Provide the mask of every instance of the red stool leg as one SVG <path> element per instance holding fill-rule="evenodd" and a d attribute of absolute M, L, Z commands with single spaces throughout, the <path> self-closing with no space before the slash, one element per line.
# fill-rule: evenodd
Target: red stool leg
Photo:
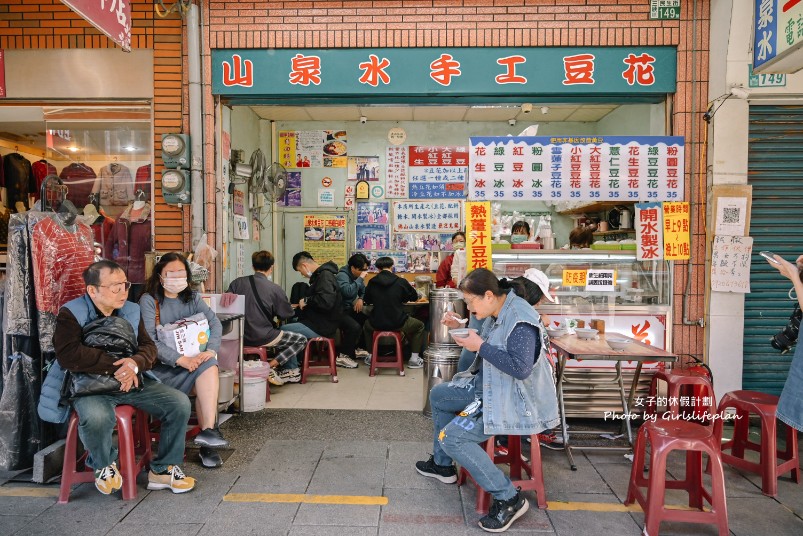
<path fill-rule="evenodd" d="M 653 441 L 650 441 L 651 449 L 650 462 L 646 501 L 648 506 L 644 509 L 645 515 L 645 533 L 651 535 L 657 535 L 662 518 L 665 500 L 666 458 L 668 453 L 664 451 L 662 447 L 655 445 Z"/>
<path fill-rule="evenodd" d="M 301 378 L 301 383 L 305 384 L 307 380 L 307 374 L 309 366 L 311 347 L 312 342 L 308 342 L 306 346 L 304 351 L 304 355 L 302 363 Z"/>
<path fill-rule="evenodd" d="M 332 383 L 338 383 L 338 378 L 337 373 L 336 362 L 335 347 L 333 339 L 327 339 L 328 350 L 329 358 L 330 374 Z"/>
<path fill-rule="evenodd" d="M 379 339 L 378 335 L 381 331 L 374 330 L 372 338 L 372 348 L 371 363 L 369 366 L 369 377 L 372 377 L 376 375 L 376 368 L 378 361 L 378 357 Z"/>
<path fill-rule="evenodd" d="M 59 505 L 68 503 L 72 484 L 78 482 L 75 477 L 79 474 L 76 470 L 77 462 L 76 457 L 77 453 L 78 433 L 78 417 L 77 413 L 73 411 L 70 417 L 66 440 L 60 488 L 58 500 Z"/>
<path fill-rule="evenodd" d="M 760 459 L 762 470 L 762 492 L 766 495 L 773 496 L 777 495 L 777 461 L 776 456 L 777 448 L 776 441 L 777 421 L 774 415 L 768 417 L 762 416 L 761 421 L 762 434 L 761 436 Z"/>
<path fill-rule="evenodd" d="M 115 410 L 118 432 L 118 443 L 120 466 L 119 468 L 123 479 L 122 495 L 124 500 L 135 499 L 137 495 L 136 478 L 138 473 L 134 448 L 134 433 L 132 419 L 134 412 L 134 408 L 130 406 L 117 406 Z"/>
<path fill-rule="evenodd" d="M 786 460 L 793 461 L 791 472 L 791 476 L 794 482 L 799 484 L 801 480 L 801 472 L 799 460 L 797 434 L 797 430 L 789 426 L 784 424 L 787 428 L 786 443 L 785 451 L 782 453 L 781 457 Z"/>
<path fill-rule="evenodd" d="M 646 482 L 643 474 L 644 472 L 646 432 L 646 428 L 642 426 L 637 436 L 634 448 L 634 457 L 631 468 L 631 474 L 626 498 L 623 504 L 629 505 L 640 498 L 640 491 L 639 486 L 644 486 Z M 638 501 L 641 505 L 641 500 Z"/>
<path fill-rule="evenodd" d="M 396 349 L 397 366 L 398 366 L 400 376 L 405 376 L 404 365 L 404 355 L 403 353 L 401 335 L 399 334 L 395 334 L 394 337 Z"/>

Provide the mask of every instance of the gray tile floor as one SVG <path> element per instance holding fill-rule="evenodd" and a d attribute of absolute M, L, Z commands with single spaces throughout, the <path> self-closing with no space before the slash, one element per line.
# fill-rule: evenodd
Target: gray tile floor
<path fill-rule="evenodd" d="M 0 535 L 170 535 L 224 535 L 367 536 L 463 535 L 484 533 L 475 525 L 480 516 L 474 512 L 475 491 L 473 485 L 459 487 L 418 476 L 412 463 L 429 455 L 430 421 L 415 412 L 378 411 L 268 410 L 235 418 L 223 426 L 235 450 L 220 470 L 205 470 L 190 459 L 184 469 L 199 480 L 198 489 L 186 495 L 147 491 L 141 474 L 138 499 L 129 501 L 99 495 L 90 484 L 74 488 L 68 505 L 55 505 L 55 496 L 21 497 L 13 494 L 52 494 L 55 487 L 0 481 Z M 641 534 L 643 513 L 622 508 L 631 464 L 620 453 L 577 455 L 578 471 L 571 472 L 563 453 L 542 449 L 547 496 L 553 508 L 539 511 L 535 506 L 508 531 L 515 534 L 593 535 L 620 536 Z M 792 483 L 787 476 L 780 480 L 778 498 L 762 496 L 759 477 L 727 468 L 726 472 L 730 530 L 736 536 L 803 534 L 803 486 Z M 385 497 L 386 505 L 320 504 L 305 502 L 273 502 L 276 494 L 320 495 Z M 661 535 L 716 535 L 714 526 L 663 523 Z M 678 491 L 669 494 L 669 503 L 682 504 L 684 499 Z M 670 472 L 680 475 L 682 460 L 671 460 Z M 249 502 L 232 502 L 240 494 L 253 494 Z"/>

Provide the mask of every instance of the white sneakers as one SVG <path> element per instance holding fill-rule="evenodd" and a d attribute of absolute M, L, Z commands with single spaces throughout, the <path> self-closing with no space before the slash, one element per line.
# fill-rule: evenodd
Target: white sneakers
<path fill-rule="evenodd" d="M 424 359 L 417 355 L 414 355 L 408 360 L 407 367 L 413 369 L 423 368 L 424 364 Z"/>
<path fill-rule="evenodd" d="M 339 367 L 352 369 L 358 367 L 358 362 L 344 354 L 339 354 L 336 359 L 336 363 Z"/>

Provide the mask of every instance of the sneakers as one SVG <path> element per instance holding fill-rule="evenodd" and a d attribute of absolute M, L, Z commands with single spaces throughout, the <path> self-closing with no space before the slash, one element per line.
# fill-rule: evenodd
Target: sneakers
<path fill-rule="evenodd" d="M 355 351 L 355 355 L 357 358 L 364 357 L 367 355 L 370 357 L 370 353 L 368 351 L 361 348 L 357 348 Z"/>
<path fill-rule="evenodd" d="M 199 450 L 199 455 L 201 462 L 204 467 L 211 468 L 216 468 L 222 466 L 223 462 L 221 457 L 217 451 L 212 448 L 208 447 L 201 447 Z"/>
<path fill-rule="evenodd" d="M 336 359 L 336 363 L 339 367 L 352 369 L 358 367 L 358 363 L 353 359 L 344 354 L 339 354 Z"/>
<path fill-rule="evenodd" d="M 275 369 L 271 368 L 269 371 L 268 379 L 269 383 L 275 386 L 283 386 L 285 382 L 278 374 Z"/>
<path fill-rule="evenodd" d="M 407 367 L 412 369 L 423 368 L 424 364 L 424 359 L 419 356 L 415 357 L 412 357 L 408 360 Z"/>
<path fill-rule="evenodd" d="M 292 369 L 283 369 L 278 372 L 279 377 L 281 378 L 284 383 L 299 383 L 301 380 L 301 374 L 299 368 Z"/>
<path fill-rule="evenodd" d="M 527 499 L 522 496 L 520 492 L 521 488 L 517 488 L 517 492 L 514 497 L 506 501 L 494 499 L 489 509 L 489 513 L 480 519 L 479 524 L 480 528 L 488 532 L 498 533 L 506 531 L 510 526 L 528 510 L 529 506 Z"/>
<path fill-rule="evenodd" d="M 95 485 L 99 492 L 105 495 L 108 495 L 121 489 L 123 481 L 115 462 L 112 464 L 99 470 L 95 470 Z"/>
<path fill-rule="evenodd" d="M 444 466 L 438 465 L 434 462 L 434 456 L 432 456 L 426 461 L 418 461 L 415 465 L 416 471 L 423 476 L 435 478 L 440 481 L 449 484 L 457 482 L 457 471 L 455 466 L 453 465 Z"/>
<path fill-rule="evenodd" d="M 196 482 L 194 478 L 185 476 L 179 466 L 175 465 L 171 465 L 165 474 L 159 474 L 149 471 L 148 478 L 148 484 L 147 489 L 152 490 L 158 490 L 169 489 L 175 494 L 190 492 L 195 486 Z"/>
<path fill-rule="evenodd" d="M 228 447 L 229 441 L 225 440 L 220 432 L 217 428 L 209 428 L 201 431 L 194 439 L 195 444 L 203 447 L 222 448 Z"/>
<path fill-rule="evenodd" d="M 368 353 L 364 355 L 364 360 L 363 360 L 366 366 L 370 366 L 371 364 L 372 358 L 372 354 Z"/>

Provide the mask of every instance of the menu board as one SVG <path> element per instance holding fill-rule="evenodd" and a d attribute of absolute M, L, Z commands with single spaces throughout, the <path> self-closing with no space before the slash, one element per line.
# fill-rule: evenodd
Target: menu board
<path fill-rule="evenodd" d="M 669 137 L 577 136 L 527 137 L 471 137 L 469 195 L 470 200 L 611 201 L 631 202 L 642 201 L 681 201 L 684 195 L 684 138 L 676 136 Z"/>
<path fill-rule="evenodd" d="M 469 158 L 468 149 L 464 147 L 438 147 L 410 146 L 409 151 L 409 198 L 413 199 L 436 198 L 464 198 L 466 194 L 466 186 Z"/>
<path fill-rule="evenodd" d="M 304 215 L 304 234 L 303 249 L 311 254 L 320 265 L 331 260 L 339 266 L 346 265 L 346 217 L 342 215 Z"/>
<path fill-rule="evenodd" d="M 461 229 L 461 223 L 462 201 L 394 201 L 393 206 L 393 232 L 425 232 L 429 231 L 446 232 L 454 232 Z"/>
<path fill-rule="evenodd" d="M 310 131 L 279 131 L 279 163 L 288 168 L 301 168 L 346 167 L 347 163 L 346 159 L 348 152 L 346 131 L 314 130 Z"/>
<path fill-rule="evenodd" d="M 406 198 L 408 194 L 408 179 L 407 158 L 408 152 L 406 146 L 396 146 L 392 147 L 387 147 L 386 162 L 386 187 L 385 198 Z"/>
<path fill-rule="evenodd" d="M 752 252 L 753 238 L 740 236 L 715 236 L 712 245 L 711 270 L 711 290 L 721 292 L 750 293 L 750 263 Z"/>

